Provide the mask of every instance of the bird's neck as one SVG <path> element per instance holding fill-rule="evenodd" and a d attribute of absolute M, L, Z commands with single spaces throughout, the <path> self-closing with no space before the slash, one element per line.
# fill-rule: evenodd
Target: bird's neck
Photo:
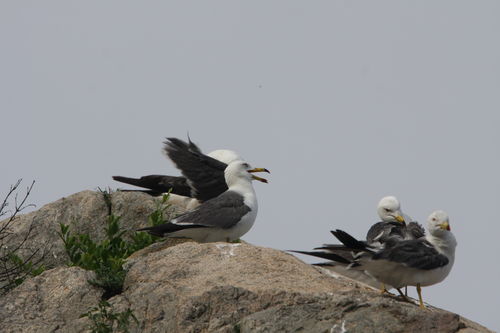
<path fill-rule="evenodd" d="M 228 188 L 228 190 L 236 192 L 243 196 L 245 204 L 253 209 L 257 209 L 257 201 L 256 194 L 251 182 L 245 182 L 242 181 L 231 184 Z"/>
<path fill-rule="evenodd" d="M 442 253 L 448 257 L 454 257 L 455 249 L 457 245 L 457 242 L 454 236 L 451 232 L 444 232 L 437 235 L 434 235 L 430 233 L 426 236 L 427 241 L 434 245 L 438 252 Z"/>
<path fill-rule="evenodd" d="M 247 194 L 255 196 L 255 192 L 251 182 L 249 181 L 237 181 L 228 186 L 228 190 L 230 190 L 242 194 L 240 195 L 245 195 Z"/>

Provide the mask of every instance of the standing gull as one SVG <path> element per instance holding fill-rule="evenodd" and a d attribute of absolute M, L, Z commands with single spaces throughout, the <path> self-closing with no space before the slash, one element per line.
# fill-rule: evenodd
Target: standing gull
<path fill-rule="evenodd" d="M 228 189 L 218 196 L 202 203 L 194 210 L 179 216 L 167 223 L 156 226 L 139 229 L 139 231 L 147 231 L 151 234 L 159 236 L 190 238 L 199 242 L 233 241 L 238 239 L 250 230 L 256 218 L 258 207 L 256 195 L 251 182 L 255 180 L 267 183 L 266 179 L 251 174 L 255 172 L 270 172 L 265 168 L 251 168 L 249 164 L 243 161 L 233 161 L 225 168 L 224 176 Z"/>
<path fill-rule="evenodd" d="M 450 228 L 448 215 L 442 211 L 435 211 L 428 218 L 428 234 L 424 237 L 417 239 L 400 241 L 389 244 L 382 250 L 368 246 L 365 242 L 360 242 L 342 230 L 337 230 L 332 232 L 346 247 L 359 252 L 355 259 L 350 264 L 354 266 L 360 266 L 379 281 L 393 286 L 402 294 L 399 288 L 409 285 L 416 286 L 419 299 L 420 308 L 424 308 L 421 292 L 421 287 L 436 284 L 444 280 L 453 266 L 457 242 Z M 345 258 L 338 256 L 336 260 L 345 261 Z"/>
<path fill-rule="evenodd" d="M 416 239 L 424 236 L 425 232 L 421 226 L 416 222 L 405 223 L 412 219 L 407 215 L 403 213 L 399 200 L 393 196 L 386 196 L 381 199 L 377 206 L 377 213 L 381 221 L 371 226 L 367 233 L 365 244 L 380 249 L 384 248 L 386 242 L 390 240 L 397 241 L 412 239 Z M 382 284 L 364 270 L 358 266 L 353 267 L 348 265 L 354 259 L 356 252 L 342 245 L 332 244 L 325 244 L 314 249 L 319 251 L 293 251 L 293 252 L 334 260 L 339 256 L 344 258 L 345 262 L 333 261 L 315 264 L 334 272 L 338 273 L 376 288 L 380 288 L 383 293 L 392 287 Z"/>
<path fill-rule="evenodd" d="M 233 151 L 229 150 L 216 150 L 206 155 L 203 154 L 197 145 L 193 143 L 190 139 L 186 142 L 176 138 L 168 138 L 164 143 L 163 151 L 182 172 L 183 176 L 151 175 L 143 176 L 139 178 L 135 178 L 119 176 L 112 176 L 114 180 L 147 189 L 148 190 L 137 190 L 155 196 L 171 191 L 172 194 L 195 198 L 197 201 L 202 202 L 215 197 L 227 190 L 227 186 L 224 179 L 224 170 L 228 164 L 236 160 L 243 160 L 240 156 Z M 206 159 L 207 156 L 212 159 Z"/>

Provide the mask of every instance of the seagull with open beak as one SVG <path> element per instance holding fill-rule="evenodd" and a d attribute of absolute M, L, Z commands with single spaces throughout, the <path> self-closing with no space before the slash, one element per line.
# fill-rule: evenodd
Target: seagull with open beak
<path fill-rule="evenodd" d="M 258 172 L 270 172 L 264 168 L 252 168 L 246 161 L 237 160 L 228 164 L 224 171 L 224 176 L 228 189 L 220 195 L 201 204 L 194 210 L 177 217 L 167 223 L 156 226 L 140 229 L 148 232 L 153 235 L 171 237 L 190 238 L 199 242 L 233 241 L 238 239 L 250 230 L 256 219 L 258 208 L 256 193 L 252 185 L 252 180 L 268 183 L 265 179 L 252 174 Z"/>
<path fill-rule="evenodd" d="M 270 171 L 265 168 L 254 168 L 246 171 L 250 173 L 261 172 L 265 172 L 270 173 Z M 252 175 L 252 179 L 255 180 L 265 183 L 268 183 L 267 179 L 259 177 L 260 176 Z"/>

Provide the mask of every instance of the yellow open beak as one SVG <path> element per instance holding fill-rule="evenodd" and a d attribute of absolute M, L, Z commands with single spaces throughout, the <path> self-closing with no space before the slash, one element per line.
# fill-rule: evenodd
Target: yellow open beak
<path fill-rule="evenodd" d="M 247 170 L 249 173 L 260 172 L 265 172 L 270 173 L 270 171 L 265 168 L 253 168 L 255 169 Z M 263 178 L 253 175 L 252 174 L 252 178 L 255 180 L 256 180 L 260 181 L 264 183 L 268 183 L 267 179 Z"/>
<path fill-rule="evenodd" d="M 255 168 L 247 171 L 251 173 L 258 172 L 265 172 L 270 173 L 270 171 L 268 169 L 264 168 Z"/>

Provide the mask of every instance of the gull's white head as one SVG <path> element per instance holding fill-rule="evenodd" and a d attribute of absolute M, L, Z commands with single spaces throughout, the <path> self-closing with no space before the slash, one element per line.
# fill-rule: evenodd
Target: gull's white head
<path fill-rule="evenodd" d="M 266 179 L 254 175 L 251 173 L 258 172 L 270 172 L 264 168 L 253 168 L 247 163 L 245 161 L 237 160 L 229 163 L 224 172 L 225 179 L 228 187 L 239 184 L 243 182 L 250 184 L 252 180 L 257 180 L 262 182 L 267 183 Z"/>
<path fill-rule="evenodd" d="M 447 232 L 451 230 L 449 222 L 449 217 L 447 213 L 441 210 L 437 210 L 430 214 L 427 220 L 429 233 L 435 236 L 442 235 Z"/>
<path fill-rule="evenodd" d="M 401 210 L 400 203 L 396 197 L 392 196 L 386 196 L 379 201 L 377 208 L 377 212 L 381 220 L 385 222 L 399 222 L 404 223 L 405 221 L 403 214 Z"/>
<path fill-rule="evenodd" d="M 243 160 L 237 153 L 231 150 L 221 149 L 220 150 L 216 150 L 211 152 L 207 155 L 224 163 L 229 164 L 234 161 L 241 160 Z"/>

